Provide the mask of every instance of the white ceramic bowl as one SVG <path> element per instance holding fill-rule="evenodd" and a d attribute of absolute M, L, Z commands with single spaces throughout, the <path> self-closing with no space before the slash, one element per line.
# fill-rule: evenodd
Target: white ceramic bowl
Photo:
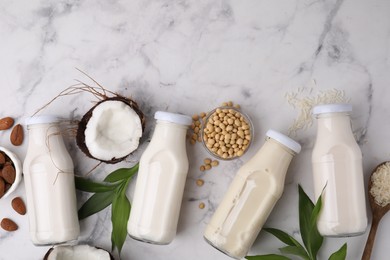
<path fill-rule="evenodd" d="M 14 166 L 15 170 L 15 180 L 14 182 L 1 199 L 5 198 L 14 191 L 15 191 L 19 184 L 22 178 L 22 167 L 21 162 L 17 156 L 12 152 L 6 148 L 0 146 L 0 151 L 6 154 L 11 160 Z"/>

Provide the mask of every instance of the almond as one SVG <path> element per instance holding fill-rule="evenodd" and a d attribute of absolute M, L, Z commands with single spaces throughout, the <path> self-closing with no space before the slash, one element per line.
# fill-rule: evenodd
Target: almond
<path fill-rule="evenodd" d="M 11 164 L 7 164 L 3 167 L 2 172 L 2 176 L 5 181 L 10 184 L 13 184 L 15 180 L 16 176 L 16 173 L 14 168 Z"/>
<path fill-rule="evenodd" d="M 3 165 L 6 161 L 5 155 L 1 152 L 0 153 L 0 165 Z"/>
<path fill-rule="evenodd" d="M 16 124 L 12 130 L 10 137 L 10 140 L 13 145 L 18 146 L 22 144 L 24 137 L 23 131 L 23 127 L 19 124 Z"/>
<path fill-rule="evenodd" d="M 5 180 L 4 182 L 3 178 L 0 177 L 0 198 L 4 195 L 5 191 Z"/>
<path fill-rule="evenodd" d="M 18 229 L 18 227 L 16 223 L 10 219 L 6 218 L 3 218 L 0 224 L 3 229 L 7 231 L 14 231 Z"/>
<path fill-rule="evenodd" d="M 10 117 L 7 117 L 0 119 L 0 130 L 6 130 L 12 127 L 14 123 L 14 119 Z"/>
<path fill-rule="evenodd" d="M 15 197 L 12 201 L 11 203 L 12 207 L 15 211 L 21 215 L 25 215 L 26 213 L 26 208 L 25 204 L 21 198 L 19 197 Z"/>

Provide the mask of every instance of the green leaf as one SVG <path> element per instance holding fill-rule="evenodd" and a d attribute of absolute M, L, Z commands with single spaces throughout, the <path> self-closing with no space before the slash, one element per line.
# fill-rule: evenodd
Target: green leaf
<path fill-rule="evenodd" d="M 78 211 L 78 215 L 80 221 L 81 220 L 90 216 L 102 210 L 111 204 L 115 195 L 115 190 L 100 193 L 96 193 L 89 198 L 82 206 Z"/>
<path fill-rule="evenodd" d="M 319 199 L 315 207 L 313 203 L 307 195 L 299 184 L 299 217 L 301 236 L 305 246 L 310 258 L 311 259 L 315 260 L 318 252 L 323 242 L 323 237 L 319 234 L 316 223 L 321 206 L 321 196 Z"/>
<path fill-rule="evenodd" d="M 112 252 L 116 247 L 120 255 L 120 253 L 127 236 L 127 224 L 130 214 L 131 205 L 125 193 L 131 179 L 138 170 L 138 163 L 131 168 L 122 168 L 114 171 L 105 178 L 103 183 L 96 182 L 83 178 L 77 176 L 75 180 L 77 189 L 89 192 L 95 192 L 82 206 L 78 211 L 79 219 L 83 219 L 107 207 L 112 203 L 111 216 L 112 225 L 113 227 L 111 235 L 112 247 Z"/>
<path fill-rule="evenodd" d="M 317 226 L 317 222 L 320 211 L 322 207 L 322 192 L 317 201 L 310 217 L 310 223 L 311 227 L 310 236 L 312 241 L 311 246 L 312 254 L 314 259 L 315 259 L 322 245 L 324 239 L 322 235 L 319 232 Z"/>
<path fill-rule="evenodd" d="M 104 181 L 108 182 L 113 183 L 124 180 L 125 179 L 131 178 L 137 171 L 138 173 L 139 163 L 137 163 L 131 168 L 121 168 L 114 171 L 107 176 L 104 180 Z"/>
<path fill-rule="evenodd" d="M 329 260 L 344 260 L 346 259 L 347 251 L 347 243 L 345 243 L 340 249 L 332 254 L 329 258 Z"/>
<path fill-rule="evenodd" d="M 309 248 L 310 224 L 310 220 L 311 214 L 314 208 L 314 205 L 303 190 L 301 186 L 299 184 L 299 217 L 301 236 L 306 248 Z"/>
<path fill-rule="evenodd" d="M 266 255 L 249 256 L 244 257 L 247 259 L 250 260 L 292 260 L 289 258 L 281 255 L 273 254 L 268 254 Z"/>
<path fill-rule="evenodd" d="M 308 253 L 306 251 L 302 245 L 294 238 L 285 232 L 278 229 L 272 228 L 263 228 L 263 230 L 270 233 L 276 237 L 281 241 L 286 244 L 290 246 L 282 248 L 278 249 L 283 253 L 287 253 L 301 256 L 305 259 L 309 259 Z"/>
<path fill-rule="evenodd" d="M 116 194 L 112 203 L 112 213 L 111 217 L 112 225 L 112 243 L 113 247 L 117 247 L 119 253 L 120 253 L 127 236 L 127 224 L 130 214 L 131 205 L 125 193 L 127 187 L 130 180 L 129 178 L 126 182 L 121 185 L 121 187 Z"/>
<path fill-rule="evenodd" d="M 279 249 L 281 253 L 286 254 L 290 254 L 302 257 L 304 259 L 310 260 L 308 259 L 310 259 L 308 255 L 307 254 L 306 249 L 305 251 L 302 247 L 292 246 L 285 246 L 287 247 L 279 248 Z"/>
<path fill-rule="evenodd" d="M 312 226 L 316 226 L 317 221 L 320 211 L 322 207 L 322 193 L 319 198 L 318 198 L 313 210 L 310 217 L 310 225 Z"/>
<path fill-rule="evenodd" d="M 110 183 L 100 183 L 81 177 L 75 176 L 75 181 L 76 189 L 87 192 L 105 192 L 114 190 L 117 186 Z"/>
<path fill-rule="evenodd" d="M 291 236 L 285 232 L 281 230 L 273 228 L 263 228 L 263 230 L 269 233 L 270 233 L 276 237 L 281 241 L 286 244 L 292 246 L 300 246 L 302 247 L 300 243 Z"/>

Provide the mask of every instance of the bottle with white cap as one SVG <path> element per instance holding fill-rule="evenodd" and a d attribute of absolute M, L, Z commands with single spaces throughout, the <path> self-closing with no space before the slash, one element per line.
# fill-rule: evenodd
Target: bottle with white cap
<path fill-rule="evenodd" d="M 58 123 L 58 118 L 50 115 L 36 116 L 30 118 L 26 121 L 29 139 L 27 153 L 23 165 L 24 181 L 26 190 L 27 204 L 31 240 L 36 245 L 49 245 L 63 243 L 69 241 L 75 240 L 79 237 L 80 230 L 77 213 L 76 194 L 74 176 L 74 167 L 73 162 L 65 146 Z"/>
<path fill-rule="evenodd" d="M 285 177 L 292 158 L 301 151 L 301 147 L 298 143 L 286 136 L 273 130 L 269 130 L 266 134 L 266 141 L 259 151 L 246 163 L 241 167 L 229 187 L 222 201 L 212 217 L 210 222 L 206 228 L 204 238 L 213 246 L 224 253 L 236 259 L 241 259 L 245 257 L 255 240 L 275 205 L 283 193 Z"/>
<path fill-rule="evenodd" d="M 191 117 L 184 115 L 160 111 L 154 113 L 157 123 L 150 143 L 142 155 L 140 161 L 138 174 L 132 204 L 132 208 L 127 229 L 130 236 L 135 239 L 149 243 L 160 244 L 168 244 L 175 238 L 186 178 L 189 167 L 188 159 L 186 149 L 186 135 L 188 127 L 192 122 Z"/>
<path fill-rule="evenodd" d="M 312 153 L 312 162 L 314 186 L 315 197 L 316 201 L 322 193 L 322 208 L 317 222 L 317 226 L 320 233 L 325 236 L 349 236 L 361 234 L 366 231 L 367 223 L 367 219 L 364 182 L 362 162 L 362 153 L 354 137 L 351 127 L 351 122 L 349 114 L 352 110 L 351 104 L 330 104 L 317 106 L 313 108 L 313 114 L 316 115 L 318 128 L 316 141 Z"/>

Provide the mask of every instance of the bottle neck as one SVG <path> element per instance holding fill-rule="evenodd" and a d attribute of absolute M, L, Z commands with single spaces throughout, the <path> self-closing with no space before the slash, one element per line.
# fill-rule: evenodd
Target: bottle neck
<path fill-rule="evenodd" d="M 317 135 L 326 136 L 328 135 L 335 136 L 335 132 L 339 135 L 347 136 L 352 134 L 351 123 L 350 118 L 348 113 L 325 113 L 327 114 L 323 114 L 317 115 L 317 121 L 318 125 L 317 130 Z"/>
<path fill-rule="evenodd" d="M 159 140 L 167 143 L 174 142 L 174 143 L 181 142 L 185 144 L 186 135 L 187 131 L 187 126 L 177 124 L 169 122 L 158 120 L 155 128 L 152 140 L 157 137 Z"/>
<path fill-rule="evenodd" d="M 52 123 L 48 124 L 44 124 L 30 125 L 28 126 L 29 140 L 29 147 L 38 147 L 41 149 L 48 149 L 51 142 L 55 142 L 62 141 L 62 136 L 60 130 L 60 129 L 57 123 Z"/>
<path fill-rule="evenodd" d="M 293 157 L 294 157 L 296 153 L 287 147 L 283 145 L 275 140 L 271 138 L 267 138 L 264 144 L 251 160 L 252 161 L 257 164 L 259 163 L 263 164 L 261 168 L 267 172 L 267 169 L 271 173 L 278 179 L 283 183 L 289 166 Z"/>

